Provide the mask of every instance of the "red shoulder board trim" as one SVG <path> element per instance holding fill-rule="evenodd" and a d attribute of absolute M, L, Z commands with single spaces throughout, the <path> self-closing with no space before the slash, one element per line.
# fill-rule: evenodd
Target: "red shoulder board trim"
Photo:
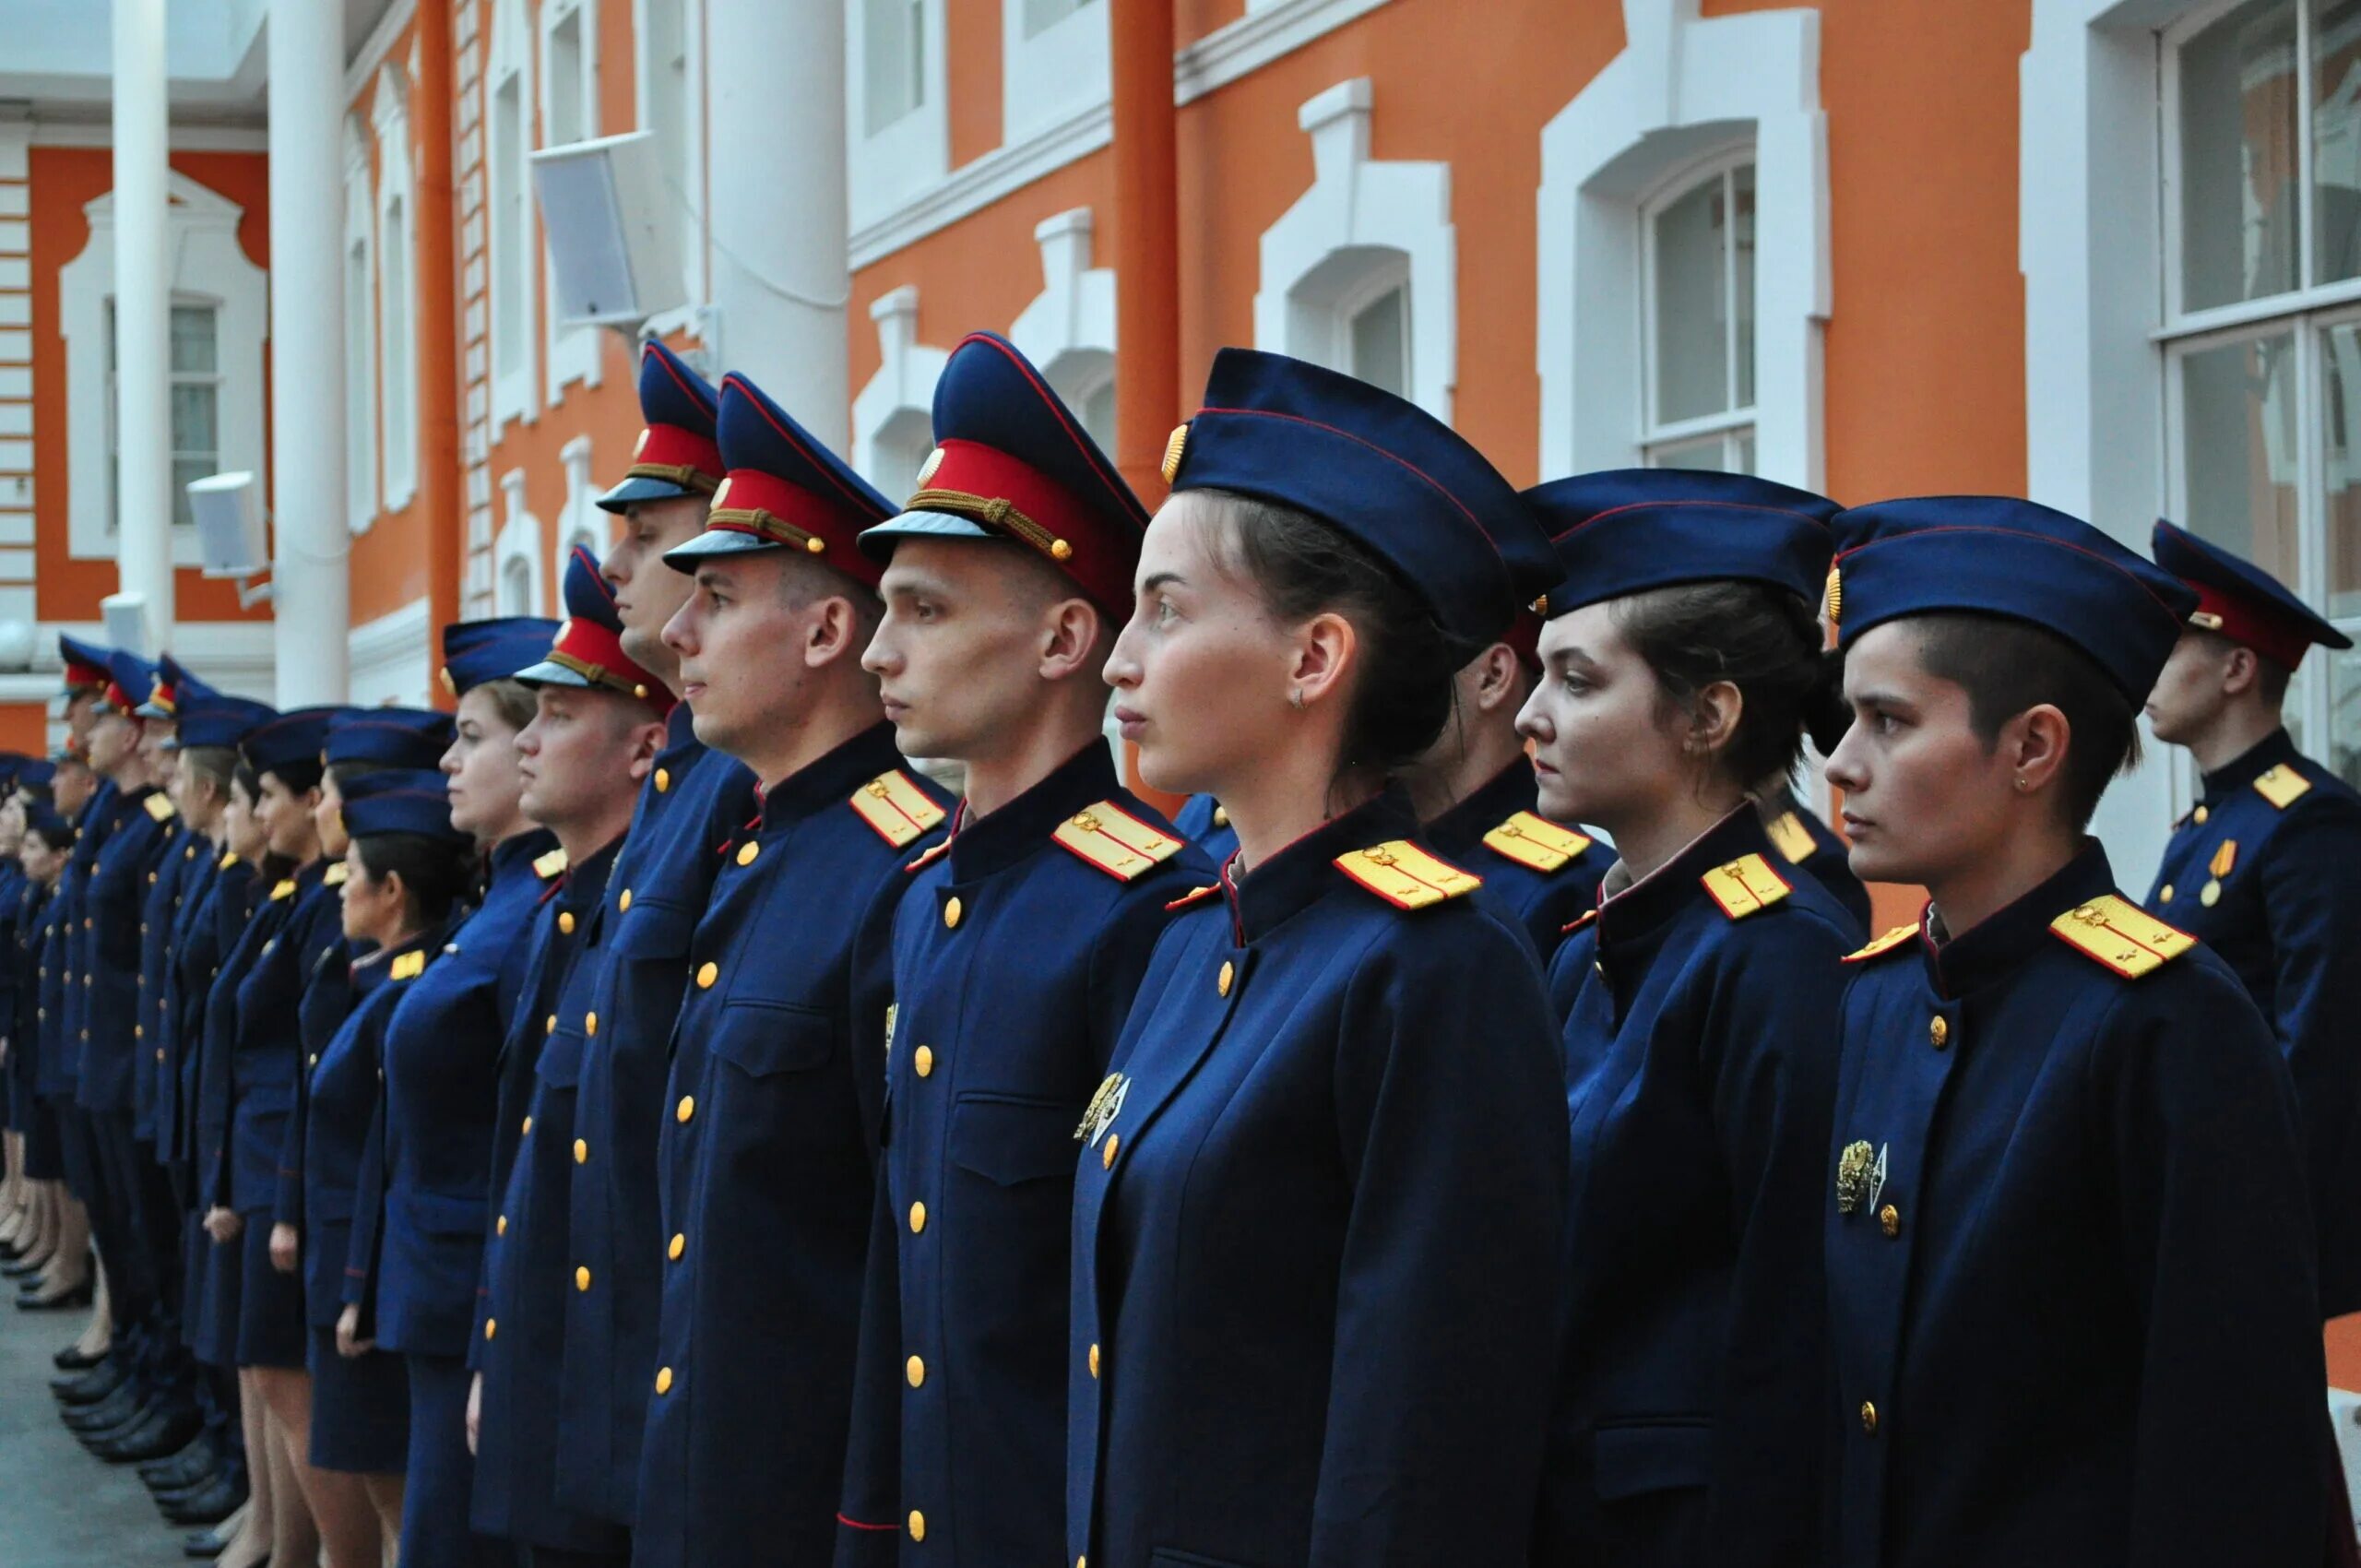
<path fill-rule="evenodd" d="M 948 853 L 951 848 L 951 839 L 945 838 L 929 849 L 904 868 L 906 872 L 913 873 L 923 869 Z"/>
<path fill-rule="evenodd" d="M 1062 822 L 1052 834 L 1055 843 L 1086 862 L 1122 882 L 1132 881 L 1180 852 L 1184 842 L 1139 820 L 1111 802 L 1101 802 Z"/>

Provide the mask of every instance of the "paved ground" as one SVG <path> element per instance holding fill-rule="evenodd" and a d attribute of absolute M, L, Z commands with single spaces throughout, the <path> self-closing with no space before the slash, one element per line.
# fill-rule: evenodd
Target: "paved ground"
<path fill-rule="evenodd" d="M 70 1339 L 87 1321 L 86 1313 L 27 1313 L 0 1302 L 0 1568 L 155 1568 L 182 1562 L 181 1533 L 163 1524 L 131 1466 L 107 1466 L 87 1455 L 60 1424 L 47 1386 L 53 1352 Z"/>

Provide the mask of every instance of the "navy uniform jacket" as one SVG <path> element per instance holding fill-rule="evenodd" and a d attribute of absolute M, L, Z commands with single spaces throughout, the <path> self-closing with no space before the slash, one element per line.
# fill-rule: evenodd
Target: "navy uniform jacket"
<path fill-rule="evenodd" d="M 861 1368 L 839 1561 L 923 1563 L 976 1568 L 1060 1558 L 1075 1126 L 1103 1075 L 1173 899 L 1213 880 L 1213 868 L 1119 781 L 1107 743 L 1097 738 L 1020 797 L 959 827 L 926 866 L 913 873 L 892 932 L 896 1046 L 882 1070 L 890 1107 L 862 1327 Z M 916 1355 L 928 1369 L 922 1384 L 910 1386 L 906 1361 Z M 906 1521 L 924 1517 L 925 1542 L 912 1540 Z M 955 926 L 943 918 L 955 900 L 962 912 Z"/>
<path fill-rule="evenodd" d="M 300 1009 L 303 994 L 324 950 L 342 944 L 339 896 L 323 883 L 327 863 L 315 860 L 269 889 L 266 908 L 286 912 L 267 929 L 263 915 L 249 928 L 264 937 L 234 991 L 234 1028 L 229 1069 L 231 1102 L 228 1205 L 243 1215 L 269 1211 L 277 1197 L 289 1121 L 294 1112 L 304 1052 Z"/>
<path fill-rule="evenodd" d="M 440 956 L 408 990 L 388 1022 L 384 1039 L 385 1132 L 379 1178 L 364 1166 L 361 1191 L 383 1193 L 373 1249 L 368 1225 L 357 1215 L 353 1247 L 363 1269 L 374 1260 L 375 1276 L 362 1284 L 360 1302 L 382 1348 L 453 1360 L 466 1356 L 476 1316 L 492 1164 L 500 1050 L 523 992 L 531 918 L 547 883 L 564 869 L 553 837 L 538 828 L 504 839 L 492 850 L 490 882 L 479 909 L 450 933 Z"/>
<path fill-rule="evenodd" d="M 437 926 L 393 948 L 377 950 L 357 962 L 332 951 L 326 962 L 343 967 L 351 1004 L 322 1050 L 308 1053 L 301 1164 L 283 1186 L 274 1218 L 300 1227 L 307 1322 L 316 1327 L 334 1327 L 343 1307 L 359 1179 L 366 1147 L 378 1134 L 383 1037 L 386 1025 L 407 987 L 438 954 L 444 932 Z"/>
<path fill-rule="evenodd" d="M 1559 950 L 1549 978 L 1563 1032 L 1572 1160 L 1568 1292 L 1558 1413 L 1544 1496 L 1541 1562 L 1711 1562 L 1718 1567 L 1813 1568 L 1821 1560 L 1820 1476 L 1809 1414 L 1825 1401 L 1818 1208 L 1836 1056 L 1828 1028 L 1842 992 L 1851 919 L 1819 885 L 1786 865 L 1750 804 L 1726 817 L 1645 880 L 1618 888 Z"/>
<path fill-rule="evenodd" d="M 81 975 L 80 1061 L 76 1102 L 89 1111 L 127 1115 L 133 1111 L 133 1060 L 139 1023 L 140 921 L 149 873 L 163 830 L 146 807 L 147 801 L 165 799 L 150 786 L 114 795 L 111 819 L 97 829 L 100 841 L 84 882 L 75 966 Z"/>
<path fill-rule="evenodd" d="M 608 893 L 623 838 L 572 865 L 535 916 L 530 968 L 501 1060 L 494 1156 L 495 1213 L 485 1245 L 483 1291 L 469 1358 L 483 1380 L 470 1521 L 479 1532 L 558 1550 L 613 1554 L 628 1550 L 622 1527 L 561 1505 L 555 1497 L 565 1300 L 577 1294 L 575 1254 L 569 1250 L 563 1204 L 572 1170 L 577 1082 L 585 1050 L 595 957 L 608 928 Z M 557 1199 L 554 1215 L 540 1207 L 545 1197 Z M 590 1284 L 604 1284 L 592 1266 Z"/>
<path fill-rule="evenodd" d="M 312 1080 L 315 1070 L 353 1011 L 360 992 L 355 960 L 374 949 L 342 936 L 339 907 L 336 939 L 321 943 L 313 953 L 297 1007 L 299 1042 L 303 1052 L 295 1080 L 295 1094 L 279 1158 L 279 1184 L 272 1210 L 273 1219 L 307 1231 L 308 1218 Z M 340 903 L 348 869 L 342 861 L 329 861 L 323 875 L 323 894 Z M 328 1157 L 343 1165 L 358 1160 L 358 1147 L 332 1152 Z M 344 1223 L 349 1227 L 353 1206 L 349 1198 L 339 1204 Z M 306 1233 L 303 1243 L 308 1255 L 313 1239 Z"/>
<path fill-rule="evenodd" d="M 1524 1562 L 1546 1432 L 1565 1210 L 1567 1145 L 1556 1029 L 1530 946 L 1511 923 L 1472 897 L 1475 881 L 1406 842 L 1417 826 L 1406 798 L 1392 792 L 1333 820 L 1189 909 L 1159 943 L 1113 1064 L 1084 1125 L 1076 1200 L 1065 1561 L 1109 1568 L 1428 1568 Z"/>
<path fill-rule="evenodd" d="M 893 778 L 896 793 L 944 806 L 941 790 L 901 771 L 890 728 L 881 722 L 765 792 L 760 821 L 732 842 L 692 947 L 693 977 L 677 1026 L 659 1147 L 665 1268 L 634 1543 L 636 1568 L 689 1568 L 716 1563 L 827 1564 L 834 1546 L 874 1178 L 855 1072 L 874 1069 L 891 987 L 884 934 L 910 879 L 903 868 L 927 841 L 877 826 L 856 804 L 872 782 Z"/>
<path fill-rule="evenodd" d="M 1849 870 L 1849 848 L 1820 816 L 1796 801 L 1790 790 L 1781 809 L 1767 818 L 1767 830 L 1783 861 L 1809 873 L 1849 915 L 1851 931 L 1860 937 L 1869 933 L 1872 905 L 1867 887 Z"/>
<path fill-rule="evenodd" d="M 87 967 L 85 943 L 89 880 L 98 853 L 123 810 L 119 790 L 111 780 L 101 778 L 76 821 L 77 839 L 62 871 L 53 899 L 58 948 L 53 963 L 60 980 L 59 1005 L 51 1019 L 60 1049 L 51 1053 L 60 1099 L 76 1101 L 84 1048 L 89 1037 L 88 1015 L 92 981 Z"/>
<path fill-rule="evenodd" d="M 600 1031 L 579 1039 L 577 1065 L 562 1055 L 556 1063 L 575 1128 L 602 1158 L 551 1171 L 565 1186 L 534 1195 L 532 1224 L 556 1226 L 554 1244 L 591 1273 L 600 1288 L 564 1293 L 564 1375 L 558 1389 L 557 1492 L 566 1506 L 623 1525 L 633 1521 L 664 1262 L 657 1154 L 673 1025 L 690 978 L 689 946 L 721 866 L 720 846 L 754 815 L 753 776 L 741 763 L 695 741 L 689 705 L 681 704 L 668 717 L 668 738 L 635 805 L 633 822 L 608 882 L 606 916 L 594 955 L 582 961 L 589 1000 L 561 1023 L 577 1031 L 587 1012 L 599 1015 Z"/>
<path fill-rule="evenodd" d="M 1238 847 L 1236 832 L 1230 827 L 1227 813 L 1211 795 L 1198 795 L 1189 798 L 1172 820 L 1179 834 L 1216 867 L 1226 864 Z"/>
<path fill-rule="evenodd" d="M 199 1134 L 206 1073 L 211 1047 L 208 1027 L 209 1002 L 221 970 L 234 950 L 255 907 L 256 868 L 231 851 L 219 852 L 208 890 L 175 947 L 177 1016 L 173 1036 L 179 1064 L 171 1157 L 196 1170 L 203 1147 Z"/>
<path fill-rule="evenodd" d="M 68 993 L 75 992 L 67 953 L 67 927 L 71 923 L 73 907 L 65 898 L 63 874 L 41 909 L 32 943 L 40 956 L 36 969 L 36 1035 L 39 1046 L 36 1085 L 39 1099 L 71 1103 L 74 1090 L 76 1057 L 72 1037 L 68 1034 Z"/>
<path fill-rule="evenodd" d="M 1862 950 L 1842 1009 L 1842 1062 L 1824 1214 L 1829 1320 L 1837 1385 L 1836 1549 L 1827 1561 L 1851 1568 L 2056 1563 L 2088 1568 L 2312 1568 L 2323 1549 L 2320 1391 L 2325 1376 L 2306 1188 L 2290 1078 L 2251 1003 L 2220 959 L 2116 896 L 2106 854 L 2094 842 L 2047 884 L 1940 947 L 1904 927 Z"/>
<path fill-rule="evenodd" d="M 1441 855 L 1483 878 L 1482 897 L 1527 932 L 1545 968 L 1568 926 L 1596 907 L 1599 882 L 1615 858 L 1611 850 L 1579 831 L 1538 815 L 1537 781 L 1530 762 L 1521 756 L 1500 774 L 1423 828 L 1423 838 Z"/>
<path fill-rule="evenodd" d="M 166 1100 L 162 1080 L 176 1058 L 172 1037 L 177 1017 L 171 993 L 172 948 L 184 903 L 202 885 L 208 864 L 203 838 L 176 818 L 167 824 L 149 873 L 141 915 L 137 1025 L 135 1029 L 133 1130 L 138 1138 L 154 1141 L 160 1150 L 166 1137 L 157 1114 Z"/>
<path fill-rule="evenodd" d="M 2322 1318 L 2361 1310 L 2361 1044 L 2354 1030 L 2361 997 L 2361 796 L 2331 772 L 2300 754 L 2284 729 L 2205 779 L 2202 800 L 2176 827 L 2145 907 L 2200 938 L 2231 967 L 2272 1027 L 2296 1086 L 2319 1255 Z"/>
<path fill-rule="evenodd" d="M 0 1070 L 0 1103 L 10 1107 L 6 1126 L 20 1130 L 30 1108 L 30 1077 L 22 1075 L 32 1061 L 32 1048 L 19 1020 L 23 1000 L 33 981 L 34 965 L 22 945 L 22 921 L 30 903 L 31 885 L 17 859 L 0 857 L 0 1037 L 9 1040 L 6 1070 Z"/>

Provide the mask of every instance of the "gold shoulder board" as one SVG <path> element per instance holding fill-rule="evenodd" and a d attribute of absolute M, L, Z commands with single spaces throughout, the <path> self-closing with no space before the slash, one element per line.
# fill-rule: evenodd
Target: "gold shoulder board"
<path fill-rule="evenodd" d="M 1179 852 L 1183 841 L 1150 826 L 1111 802 L 1102 802 L 1062 822 L 1052 834 L 1055 842 L 1079 858 L 1121 881 L 1130 882 Z"/>
<path fill-rule="evenodd" d="M 2052 921 L 2050 930 L 2071 945 L 2123 977 L 2137 980 L 2195 946 L 2195 938 L 2154 919 L 2138 907 L 2111 893 L 2087 902 Z"/>
<path fill-rule="evenodd" d="M 2278 765 L 2266 771 L 2254 781 L 2254 788 L 2276 808 L 2284 810 L 2312 789 L 2311 781 L 2301 774 L 2284 765 Z"/>
<path fill-rule="evenodd" d="M 1347 876 L 1384 900 L 1405 910 L 1423 908 L 1471 893 L 1481 885 L 1481 878 L 1442 861 L 1406 840 L 1394 840 L 1336 857 L 1334 863 Z"/>
<path fill-rule="evenodd" d="M 144 797 L 144 806 L 151 818 L 160 823 L 171 820 L 176 814 L 169 798 L 161 790 Z"/>
<path fill-rule="evenodd" d="M 217 869 L 227 869 L 240 862 L 240 857 L 233 851 L 225 851 L 217 863 Z"/>
<path fill-rule="evenodd" d="M 279 901 L 292 897 L 297 891 L 297 883 L 291 879 L 280 880 L 274 885 L 268 897 L 273 901 Z"/>
<path fill-rule="evenodd" d="M 1847 963 L 1865 962 L 1898 949 L 1918 934 L 1919 929 L 1916 922 L 1893 927 L 1856 951 L 1845 956 L 1843 961 Z"/>
<path fill-rule="evenodd" d="M 532 862 L 535 873 L 543 880 L 549 880 L 565 872 L 568 865 L 567 852 L 562 848 L 546 852 Z"/>
<path fill-rule="evenodd" d="M 849 799 L 854 811 L 893 848 L 906 847 L 943 820 L 946 812 L 902 770 L 893 769 L 859 788 Z"/>
<path fill-rule="evenodd" d="M 426 963 L 426 955 L 421 951 L 412 951 L 397 956 L 390 968 L 390 978 L 399 980 L 412 980 L 421 974 Z"/>
<path fill-rule="evenodd" d="M 1488 848 L 1512 861 L 1541 873 L 1554 873 L 1584 853 L 1593 841 L 1586 837 L 1528 811 L 1520 811 L 1485 835 L 1482 841 Z"/>
<path fill-rule="evenodd" d="M 1733 920 L 1744 919 L 1783 900 L 1792 892 L 1791 885 L 1779 875 L 1763 857 L 1750 853 L 1708 871 L 1700 881 L 1726 915 Z"/>
<path fill-rule="evenodd" d="M 1188 909 L 1205 901 L 1219 891 L 1219 884 L 1213 884 L 1197 887 L 1166 904 L 1164 909 L 1169 912 Z"/>
<path fill-rule="evenodd" d="M 1766 832 L 1774 847 L 1790 864 L 1801 864 L 1817 850 L 1818 845 L 1808 828 L 1797 813 L 1790 810 L 1766 825 Z"/>
<path fill-rule="evenodd" d="M 348 863 L 341 861 L 337 861 L 329 865 L 323 873 L 323 885 L 331 887 L 343 885 L 347 880 L 349 870 Z"/>

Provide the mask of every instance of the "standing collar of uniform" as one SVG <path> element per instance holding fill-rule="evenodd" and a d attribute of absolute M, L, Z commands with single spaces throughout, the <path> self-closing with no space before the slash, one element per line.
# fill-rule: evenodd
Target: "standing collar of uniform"
<path fill-rule="evenodd" d="M 1235 856 L 1222 873 L 1241 942 L 1254 942 L 1333 891 L 1351 885 L 1333 862 L 1341 855 L 1390 841 L 1417 837 L 1419 829 L 1407 793 L 1395 785 L 1291 842 L 1239 878 Z"/>
<path fill-rule="evenodd" d="M 2203 799 L 2209 806 L 2216 804 L 2231 794 L 2250 785 L 2272 767 L 2301 762 L 2301 755 L 2287 730 L 2282 727 L 2217 770 L 2206 773 L 2203 778 Z"/>
<path fill-rule="evenodd" d="M 704 748 L 694 734 L 693 711 L 687 702 L 675 703 L 666 720 L 666 740 L 657 760 L 661 764 L 676 766 L 677 760 Z"/>
<path fill-rule="evenodd" d="M 1096 735 L 1066 761 L 1014 799 L 982 816 L 971 816 L 963 802 L 950 841 L 951 881 L 955 885 L 968 883 L 1012 866 L 1047 845 L 1057 826 L 1086 808 L 1112 797 L 1121 788 L 1109 745 Z"/>
<path fill-rule="evenodd" d="M 570 862 L 558 883 L 555 899 L 561 909 L 581 913 L 599 907 L 611 872 L 627 836 L 621 833 L 582 861 Z"/>
<path fill-rule="evenodd" d="M 1707 873 L 1750 853 L 1762 856 L 1777 871 L 1787 863 L 1771 844 L 1754 803 L 1748 800 L 1695 838 L 1658 869 L 1603 897 L 1599 911 L 1600 942 L 1604 946 L 1640 938 L 1655 932 L 1694 906 L 1713 906 L 1702 880 Z M 1610 870 L 1605 886 L 1617 884 L 1623 863 L 1619 859 Z"/>
<path fill-rule="evenodd" d="M 1425 837 L 1446 859 L 1467 856 L 1487 834 L 1520 811 L 1536 811 L 1537 804 L 1537 780 L 1531 762 L 1521 754 L 1509 766 L 1425 826 Z"/>
<path fill-rule="evenodd" d="M 2033 954 L 2057 940 L 2049 928 L 2058 916 L 2115 890 L 2111 866 L 2097 838 L 2085 838 L 2080 850 L 2051 877 L 1963 934 L 1940 942 L 1934 939 L 1940 911 L 1934 910 L 1922 920 L 1924 959 L 1931 984 L 1940 995 L 1956 999 L 2016 973 Z"/>
<path fill-rule="evenodd" d="M 531 862 L 556 847 L 555 836 L 544 828 L 533 827 L 502 840 L 493 846 L 488 858 L 488 883 L 495 884 L 504 880 L 523 866 L 526 874 L 531 874 Z"/>
<path fill-rule="evenodd" d="M 904 759 L 894 743 L 892 724 L 881 719 L 768 789 L 758 786 L 759 820 L 765 828 L 807 818 L 833 805 L 844 802 L 862 785 L 902 764 Z"/>
<path fill-rule="evenodd" d="M 431 956 L 438 952 L 446 941 L 456 922 L 447 918 L 423 928 L 409 938 L 389 948 L 378 948 L 350 965 L 350 980 L 356 1001 L 366 996 L 388 978 L 393 960 L 409 952 L 423 952 Z"/>

